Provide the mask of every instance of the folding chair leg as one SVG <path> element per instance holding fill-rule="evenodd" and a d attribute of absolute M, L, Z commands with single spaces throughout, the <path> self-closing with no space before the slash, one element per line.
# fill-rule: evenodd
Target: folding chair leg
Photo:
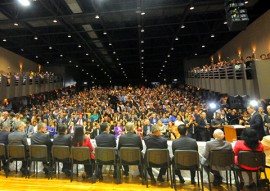
<path fill-rule="evenodd" d="M 211 183 L 210 178 L 210 172 L 209 171 L 207 172 L 208 176 L 208 180 L 209 186 L 209 190 L 212 191 Z"/>
<path fill-rule="evenodd" d="M 202 191 L 204 191 L 203 178 L 203 170 L 200 170 L 200 174 L 201 180 Z"/>
<path fill-rule="evenodd" d="M 177 191 L 177 188 L 175 174 L 175 168 L 173 168 L 173 181 L 172 179 L 175 191 Z"/>
<path fill-rule="evenodd" d="M 228 186 L 228 171 L 226 169 L 225 173 L 226 171 L 226 183 Z"/>
<path fill-rule="evenodd" d="M 171 167 L 169 167 L 169 172 L 170 180 L 171 188 L 173 188 L 173 180 L 172 176 Z"/>
<path fill-rule="evenodd" d="M 71 165 L 71 169 L 70 182 L 74 181 L 73 180 L 73 162 Z"/>
<path fill-rule="evenodd" d="M 199 188 L 200 184 L 199 177 L 200 179 L 199 174 L 199 170 L 195 170 L 197 171 L 197 180 L 198 184 L 197 182 Z"/>
<path fill-rule="evenodd" d="M 148 189 L 148 181 L 147 168 L 145 166 L 145 176 L 146 186 Z"/>

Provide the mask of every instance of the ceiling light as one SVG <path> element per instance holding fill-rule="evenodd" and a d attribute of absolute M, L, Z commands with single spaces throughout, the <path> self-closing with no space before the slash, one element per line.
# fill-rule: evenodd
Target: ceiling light
<path fill-rule="evenodd" d="M 246 1 L 245 0 L 245 4 L 248 4 L 250 2 Z"/>
<path fill-rule="evenodd" d="M 61 57 L 63 57 L 62 53 L 60 56 Z"/>
<path fill-rule="evenodd" d="M 170 57 L 170 55 L 167 55 L 167 57 Z"/>
<path fill-rule="evenodd" d="M 143 39 L 141 42 L 142 43 L 144 43 Z"/>
<path fill-rule="evenodd" d="M 145 57 L 141 57 L 142 61 L 144 58 Z"/>
<path fill-rule="evenodd" d="M 145 15 L 145 12 L 141 12 L 141 15 Z"/>
<path fill-rule="evenodd" d="M 225 22 L 222 24 L 226 25 L 227 23 L 227 21 L 223 21 Z"/>
<path fill-rule="evenodd" d="M 117 62 L 119 59 L 120 58 L 116 58 Z"/>
<path fill-rule="evenodd" d="M 145 67 L 141 66 L 142 69 Z"/>
<path fill-rule="evenodd" d="M 38 40 L 38 37 L 36 36 L 33 38 L 36 40 Z"/>
<path fill-rule="evenodd" d="M 68 38 L 71 38 L 71 36 L 72 35 L 68 34 Z"/>
<path fill-rule="evenodd" d="M 109 46 L 112 46 L 111 42 L 110 44 L 109 42 Z"/>
<path fill-rule="evenodd" d="M 75 66 L 78 67 L 78 65 Z"/>
<path fill-rule="evenodd" d="M 88 75 L 89 75 L 89 73 L 85 73 Z"/>
<path fill-rule="evenodd" d="M 52 21 L 55 23 L 59 22 L 55 19 Z"/>
<path fill-rule="evenodd" d="M 181 25 L 181 28 L 184 29 L 185 27 L 185 25 Z"/>
<path fill-rule="evenodd" d="M 214 38 L 216 36 L 213 34 L 211 34 L 211 38 Z"/>
<path fill-rule="evenodd" d="M 23 6 L 29 6 L 30 5 L 30 1 L 28 0 L 18 0 L 19 3 Z"/>
<path fill-rule="evenodd" d="M 97 67 L 99 67 L 99 64 L 97 64 Z"/>
<path fill-rule="evenodd" d="M 165 67 L 165 65 L 161 66 L 164 67 Z"/>
<path fill-rule="evenodd" d="M 174 50 L 174 48 L 171 48 L 171 50 Z"/>
<path fill-rule="evenodd" d="M 145 62 L 141 62 L 142 66 L 144 63 Z"/>
<path fill-rule="evenodd" d="M 78 48 L 81 48 L 81 45 L 78 45 Z"/>
<path fill-rule="evenodd" d="M 45 62 L 48 64 L 49 64 L 49 61 Z"/>
<path fill-rule="evenodd" d="M 205 48 L 205 45 L 202 45 L 202 48 Z"/>
<path fill-rule="evenodd" d="M 88 56 L 90 54 L 87 53 L 84 55 Z"/>
<path fill-rule="evenodd" d="M 8 41 L 4 38 L 3 41 L 4 42 Z"/>
<path fill-rule="evenodd" d="M 16 22 L 15 21 L 14 26 L 18 26 L 18 23 Z"/>
<path fill-rule="evenodd" d="M 144 52 L 143 48 L 141 51 L 142 52 Z"/>
<path fill-rule="evenodd" d="M 51 45 L 50 47 L 49 45 L 49 49 L 52 49 Z"/>
<path fill-rule="evenodd" d="M 72 63 L 71 59 L 70 61 L 69 59 L 69 63 Z"/>
<path fill-rule="evenodd" d="M 81 70 L 84 71 L 84 69 Z"/>
<path fill-rule="evenodd" d="M 175 39 L 176 41 L 179 40 L 177 36 Z"/>
<path fill-rule="evenodd" d="M 21 49 L 21 51 L 24 51 L 24 49 Z"/>
<path fill-rule="evenodd" d="M 103 68 L 101 68 L 101 71 L 103 71 Z"/>
<path fill-rule="evenodd" d="M 107 32 L 105 31 L 104 30 L 103 35 L 107 35 Z"/>
<path fill-rule="evenodd" d="M 144 32 L 144 29 L 142 27 L 141 32 Z"/>
<path fill-rule="evenodd" d="M 106 74 L 106 72 L 103 73 Z"/>
<path fill-rule="evenodd" d="M 197 56 L 199 54 L 196 53 L 193 55 Z"/>
<path fill-rule="evenodd" d="M 161 69 L 161 73 L 163 70 L 164 69 Z"/>
<path fill-rule="evenodd" d="M 113 53 L 114 54 L 116 54 L 115 50 Z"/>
<path fill-rule="evenodd" d="M 190 7 L 190 10 L 194 10 L 195 8 L 192 4 Z"/>
<path fill-rule="evenodd" d="M 121 66 L 121 63 L 117 64 L 120 66 Z"/>
<path fill-rule="evenodd" d="M 92 61 L 93 62 L 95 62 L 94 58 Z"/>
<path fill-rule="evenodd" d="M 96 15 L 95 18 L 98 19 L 100 18 L 99 15 Z"/>
<path fill-rule="evenodd" d="M 120 69 L 123 70 L 123 68 Z"/>
<path fill-rule="evenodd" d="M 38 56 L 35 57 L 38 58 Z"/>
<path fill-rule="evenodd" d="M 167 60 L 163 61 L 166 63 L 167 63 Z"/>

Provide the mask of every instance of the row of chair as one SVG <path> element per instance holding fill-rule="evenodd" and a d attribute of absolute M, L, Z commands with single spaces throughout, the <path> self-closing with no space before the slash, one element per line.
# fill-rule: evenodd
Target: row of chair
<path fill-rule="evenodd" d="M 171 182 L 170 186 L 177 190 L 175 174 L 175 170 L 193 170 L 197 171 L 198 185 L 199 186 L 201 181 L 201 189 L 204 190 L 203 183 L 203 166 L 200 164 L 198 151 L 175 150 L 173 161 L 170 158 L 168 149 L 148 149 L 146 152 L 144 161 L 142 161 L 142 155 L 140 149 L 135 147 L 122 147 L 119 152 L 119 158 L 115 148 L 99 147 L 95 147 L 95 163 L 92 162 L 90 156 L 90 151 L 88 147 L 78 147 L 58 146 L 52 146 L 52 154 L 51 161 L 47 151 L 47 146 L 43 145 L 33 145 L 29 146 L 29 157 L 26 157 L 25 152 L 25 147 L 22 145 L 7 145 L 7 153 L 4 145 L 0 143 L 0 159 L 9 161 L 25 161 L 29 164 L 34 161 L 34 167 L 37 166 L 38 161 L 50 163 L 51 169 L 48 174 L 48 179 L 52 178 L 52 169 L 58 169 L 59 174 L 59 162 L 69 162 L 71 165 L 71 173 L 70 180 L 73 181 L 73 166 L 77 164 L 77 176 L 78 174 L 78 164 L 88 164 L 98 170 L 98 165 L 113 165 L 117 167 L 116 172 L 116 183 L 121 183 L 121 165 L 137 165 L 141 168 L 142 176 L 142 185 L 145 181 L 147 188 L 148 186 L 147 168 L 167 168 L 167 180 Z M 211 151 L 209 161 L 210 170 L 215 170 L 216 166 L 219 170 L 226 171 L 226 181 L 228 185 L 228 173 L 229 171 L 230 184 L 232 184 L 231 177 L 231 173 L 232 171 L 236 182 L 237 190 L 240 190 L 239 182 L 237 177 L 237 173 L 245 170 L 234 165 L 234 153 L 231 151 Z M 267 187 L 269 191 L 269 182 L 266 175 L 265 168 L 265 154 L 261 152 L 240 151 L 239 156 L 239 164 L 251 167 L 263 166 L 256 172 L 257 182 L 259 182 L 259 172 L 264 172 L 265 180 L 267 180 Z M 212 190 L 210 182 L 210 172 L 207 170 L 210 191 Z M 96 178 L 96 172 L 92 176 L 92 183 L 94 183 Z M 8 171 L 6 171 L 6 177 L 8 177 Z M 26 175 L 29 179 L 30 174 Z M 35 167 L 33 171 L 37 171 Z M 198 180 L 200 176 L 202 180 Z"/>

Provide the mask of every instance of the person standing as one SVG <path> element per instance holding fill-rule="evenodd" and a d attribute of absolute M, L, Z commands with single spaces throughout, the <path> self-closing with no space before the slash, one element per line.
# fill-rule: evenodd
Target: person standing
<path fill-rule="evenodd" d="M 248 105 L 247 110 L 251 117 L 249 123 L 249 125 L 245 125 L 246 128 L 250 128 L 255 130 L 257 132 L 259 140 L 263 140 L 261 139 L 265 136 L 264 125 L 263 120 L 261 116 L 258 112 L 256 112 L 255 108 L 253 106 L 249 106 Z"/>
<path fill-rule="evenodd" d="M 173 153 L 177 150 L 193 150 L 198 151 L 198 146 L 196 140 L 191 138 L 187 136 L 187 130 L 186 126 L 182 124 L 178 126 L 178 130 L 180 134 L 180 138 L 175 139 L 172 143 L 172 149 Z M 181 175 L 181 174 L 180 170 L 176 170 L 175 173 L 177 175 L 178 175 L 180 182 L 183 183 L 185 182 L 184 178 Z M 195 182 L 194 177 L 195 179 L 195 170 L 190 170 L 191 178 L 191 183 L 194 184 Z"/>

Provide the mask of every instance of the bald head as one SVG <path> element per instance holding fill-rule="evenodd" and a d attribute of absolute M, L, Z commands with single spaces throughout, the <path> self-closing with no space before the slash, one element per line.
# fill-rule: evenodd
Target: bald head
<path fill-rule="evenodd" d="M 213 134 L 213 136 L 215 139 L 222 140 L 224 139 L 224 132 L 222 130 L 218 129 L 216 129 Z"/>

